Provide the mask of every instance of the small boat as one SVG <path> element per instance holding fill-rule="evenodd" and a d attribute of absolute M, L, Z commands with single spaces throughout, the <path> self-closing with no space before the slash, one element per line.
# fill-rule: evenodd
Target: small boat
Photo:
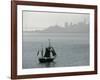
<path fill-rule="evenodd" d="M 39 58 L 39 62 L 42 63 L 49 62 L 53 62 L 54 58 Z"/>
<path fill-rule="evenodd" d="M 41 52 L 41 57 L 38 58 L 40 59 L 38 59 L 40 63 L 42 63 L 53 62 L 56 57 L 56 53 L 53 47 L 53 45 L 52 47 L 49 39 L 49 46 L 45 48 L 45 50 L 44 52 L 42 47 L 41 51 L 38 50 L 37 54 L 38 56 Z"/>

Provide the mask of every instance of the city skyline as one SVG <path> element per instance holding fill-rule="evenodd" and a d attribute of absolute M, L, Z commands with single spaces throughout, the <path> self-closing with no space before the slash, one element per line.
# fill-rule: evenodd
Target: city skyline
<path fill-rule="evenodd" d="M 66 22 L 67 23 L 69 24 L 67 25 L 73 24 L 77 24 L 81 22 L 84 22 L 89 23 L 89 14 L 84 14 L 80 13 L 82 14 L 74 13 L 54 13 L 50 12 L 50 13 L 45 12 L 41 12 L 27 11 L 23 11 L 23 31 L 30 31 L 39 30 L 43 30 L 49 27 L 54 25 L 58 25 L 62 27 L 64 27 Z"/>

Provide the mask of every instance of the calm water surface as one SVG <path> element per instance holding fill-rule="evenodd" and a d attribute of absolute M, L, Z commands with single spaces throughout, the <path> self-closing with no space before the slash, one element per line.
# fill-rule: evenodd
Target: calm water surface
<path fill-rule="evenodd" d="M 76 66 L 84 66 L 89 65 L 89 34 L 87 33 L 41 33 L 25 32 L 24 30 L 23 35 L 22 52 L 22 66 L 24 69 L 37 68 L 54 67 L 59 67 Z M 45 47 L 44 48 L 48 46 L 48 39 L 51 39 L 51 44 L 54 48 L 57 54 L 57 56 L 55 60 L 53 61 L 55 62 L 43 64 L 39 63 L 38 59 L 37 54 L 38 49 L 41 49 L 41 46 Z"/>

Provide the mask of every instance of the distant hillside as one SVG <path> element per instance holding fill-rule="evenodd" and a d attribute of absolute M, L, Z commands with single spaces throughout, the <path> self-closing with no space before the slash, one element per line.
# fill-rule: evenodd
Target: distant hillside
<path fill-rule="evenodd" d="M 87 24 L 84 22 L 80 22 L 77 24 L 72 24 L 72 22 L 69 26 L 66 22 L 64 27 L 58 25 L 50 26 L 47 28 L 43 30 L 36 30 L 33 32 L 44 33 L 88 33 L 89 31 L 89 24 Z"/>

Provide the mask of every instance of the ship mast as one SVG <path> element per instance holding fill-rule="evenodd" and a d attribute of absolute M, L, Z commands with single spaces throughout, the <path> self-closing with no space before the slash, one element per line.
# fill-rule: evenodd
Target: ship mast
<path fill-rule="evenodd" d="M 49 47 L 51 47 L 50 39 L 48 39 L 49 43 Z"/>
<path fill-rule="evenodd" d="M 50 52 L 52 52 L 52 55 L 55 56 L 56 56 L 56 53 L 54 49 L 51 45 L 50 39 L 48 39 L 49 43 Z"/>

